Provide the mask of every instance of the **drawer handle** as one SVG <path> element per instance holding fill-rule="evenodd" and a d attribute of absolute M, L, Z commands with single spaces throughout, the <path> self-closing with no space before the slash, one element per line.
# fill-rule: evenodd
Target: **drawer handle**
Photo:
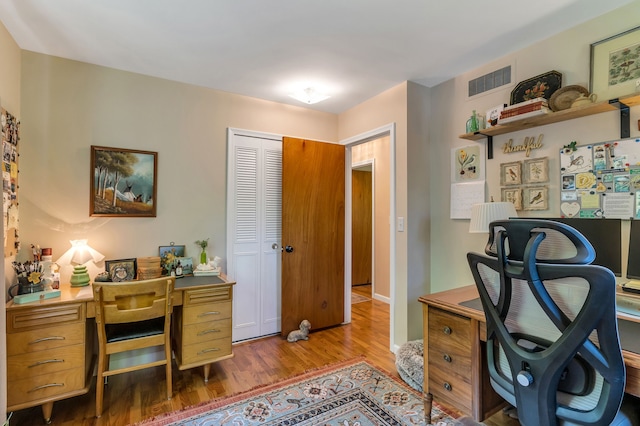
<path fill-rule="evenodd" d="M 446 381 L 443 385 L 444 389 L 448 391 L 451 391 L 452 390 L 452 386 L 447 382 Z"/>
<path fill-rule="evenodd" d="M 446 354 L 445 353 L 443 357 L 446 362 L 451 363 L 452 361 L 452 359 L 450 355 Z"/>
<path fill-rule="evenodd" d="M 28 345 L 35 344 L 47 341 L 58 340 L 65 340 L 65 337 L 63 336 L 51 336 L 49 337 L 41 338 L 33 341 L 28 343 L 30 344 Z"/>
<path fill-rule="evenodd" d="M 198 355 L 210 352 L 215 352 L 220 351 L 220 348 L 212 348 L 208 349 L 205 349 L 197 353 L 200 354 Z"/>
<path fill-rule="evenodd" d="M 62 383 L 49 383 L 51 384 L 47 384 L 36 387 L 32 389 L 27 392 L 28 393 L 36 392 L 36 391 L 52 387 L 62 387 L 65 385 Z"/>
<path fill-rule="evenodd" d="M 220 315 L 220 312 L 218 311 L 208 311 L 210 312 L 205 312 L 198 315 L 198 317 L 201 317 L 211 315 Z"/>
<path fill-rule="evenodd" d="M 222 330 L 216 329 L 207 329 L 209 330 L 205 330 L 198 333 L 197 335 L 200 336 L 212 333 L 218 333 Z"/>
<path fill-rule="evenodd" d="M 446 326 L 444 327 L 443 328 L 443 333 L 447 335 L 450 335 L 452 333 L 452 329 L 450 327 Z"/>
<path fill-rule="evenodd" d="M 38 366 L 47 364 L 52 363 L 62 363 L 65 361 L 62 359 L 51 359 L 49 360 L 39 361 L 33 364 L 28 366 L 28 368 L 36 367 Z"/>

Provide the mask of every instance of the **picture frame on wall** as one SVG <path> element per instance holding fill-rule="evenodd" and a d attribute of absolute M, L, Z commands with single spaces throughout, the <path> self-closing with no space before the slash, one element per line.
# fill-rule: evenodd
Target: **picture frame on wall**
<path fill-rule="evenodd" d="M 548 162 L 548 157 L 542 157 L 544 158 L 527 159 L 523 161 L 523 179 L 525 184 L 545 183 L 549 181 Z"/>
<path fill-rule="evenodd" d="M 636 88 L 635 82 L 640 76 L 640 69 L 636 66 L 640 60 L 640 26 L 591 44 L 590 49 L 591 56 L 590 83 L 590 92 L 596 94 L 599 100 L 604 101 L 635 93 Z"/>
<path fill-rule="evenodd" d="M 514 205 L 516 210 L 519 211 L 523 209 L 522 202 L 522 190 L 519 188 L 501 188 L 501 202 L 510 202 Z"/>
<path fill-rule="evenodd" d="M 537 210 L 548 210 L 548 186 L 537 186 L 535 187 L 527 187 L 523 189 L 523 209 L 528 211 Z"/>
<path fill-rule="evenodd" d="M 501 163 L 500 166 L 500 172 L 501 186 L 518 185 L 522 184 L 522 163 L 518 161 L 519 162 Z"/>
<path fill-rule="evenodd" d="M 130 259 L 105 260 L 105 269 L 108 274 L 112 282 L 122 282 L 135 280 L 137 277 L 137 261 L 134 257 Z"/>
<path fill-rule="evenodd" d="M 90 216 L 105 217 L 156 217 L 157 193 L 157 152 L 97 146 L 91 146 L 90 199 Z"/>

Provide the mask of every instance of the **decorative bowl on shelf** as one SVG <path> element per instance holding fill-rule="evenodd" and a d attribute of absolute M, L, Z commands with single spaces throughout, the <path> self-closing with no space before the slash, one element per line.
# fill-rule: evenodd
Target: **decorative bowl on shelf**
<path fill-rule="evenodd" d="M 573 103 L 582 96 L 588 99 L 589 93 L 585 87 L 578 85 L 569 85 L 559 89 L 552 94 L 549 100 L 549 107 L 554 111 L 559 111 L 571 108 Z"/>

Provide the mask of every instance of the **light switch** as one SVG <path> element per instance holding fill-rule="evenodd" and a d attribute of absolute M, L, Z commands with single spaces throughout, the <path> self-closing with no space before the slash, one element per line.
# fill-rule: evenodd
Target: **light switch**
<path fill-rule="evenodd" d="M 398 217 L 397 220 L 397 228 L 398 232 L 404 232 L 405 227 L 404 224 L 404 217 Z"/>

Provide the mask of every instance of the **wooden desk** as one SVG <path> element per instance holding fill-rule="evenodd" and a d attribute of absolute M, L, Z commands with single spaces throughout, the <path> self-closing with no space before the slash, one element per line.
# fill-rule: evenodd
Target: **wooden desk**
<path fill-rule="evenodd" d="M 95 324 L 91 319 L 95 317 L 92 286 L 72 287 L 67 284 L 61 286 L 61 297 L 19 305 L 9 301 L 6 306 L 7 324 L 7 387 L 8 393 L 7 410 L 12 411 L 42 405 L 44 420 L 49 423 L 54 402 L 87 393 L 90 388 L 93 375 L 95 354 L 94 345 Z M 203 366 L 205 383 L 208 379 L 211 363 L 232 357 L 231 334 L 232 295 L 234 282 L 227 281 L 225 277 L 208 276 L 204 277 L 184 277 L 176 280 L 172 299 L 174 308 L 172 324 L 173 347 L 178 368 L 183 369 Z"/>
<path fill-rule="evenodd" d="M 484 312 L 459 304 L 479 297 L 475 285 L 422 296 L 418 300 L 423 303 L 423 335 L 425 344 L 424 357 L 424 393 L 431 392 L 435 400 L 440 400 L 481 422 L 506 404 L 494 391 L 490 385 L 484 349 L 486 345 L 486 325 Z M 623 349 L 627 378 L 625 392 L 640 397 L 640 354 Z M 620 313 L 618 317 L 623 320 L 637 322 L 640 330 L 640 318 Z"/>

